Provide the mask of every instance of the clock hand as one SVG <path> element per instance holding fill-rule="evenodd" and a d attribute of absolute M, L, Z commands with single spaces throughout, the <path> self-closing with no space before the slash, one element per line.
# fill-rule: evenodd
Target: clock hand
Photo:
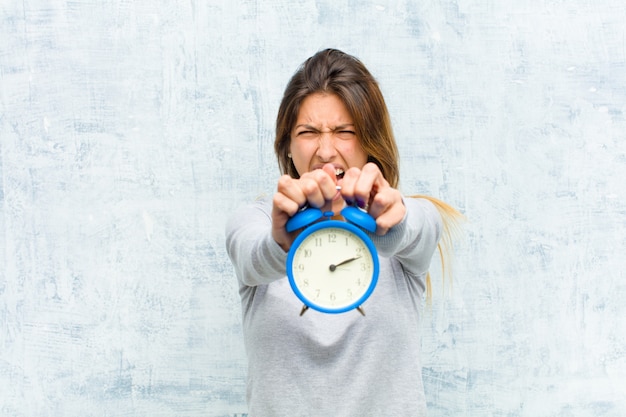
<path fill-rule="evenodd" d="M 343 261 L 337 264 L 332 264 L 328 267 L 331 272 L 336 270 L 337 267 L 348 263 L 358 259 L 362 257 L 361 256 L 357 256 Z"/>

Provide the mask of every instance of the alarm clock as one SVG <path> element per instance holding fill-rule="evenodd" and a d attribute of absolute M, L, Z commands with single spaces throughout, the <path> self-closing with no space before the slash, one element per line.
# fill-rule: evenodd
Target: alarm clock
<path fill-rule="evenodd" d="M 289 282 L 294 293 L 304 304 L 300 316 L 310 308 L 320 312 L 335 314 L 357 309 L 361 314 L 365 315 L 362 305 L 372 293 L 377 283 L 379 272 L 379 262 L 376 248 L 371 239 L 362 229 L 372 232 L 376 231 L 376 222 L 369 214 L 352 205 L 344 208 L 340 213 L 347 221 L 332 220 L 333 212 L 323 212 L 319 209 L 309 207 L 297 213 L 286 223 L 286 230 L 290 232 L 304 228 L 291 245 L 287 258 L 286 269 Z"/>

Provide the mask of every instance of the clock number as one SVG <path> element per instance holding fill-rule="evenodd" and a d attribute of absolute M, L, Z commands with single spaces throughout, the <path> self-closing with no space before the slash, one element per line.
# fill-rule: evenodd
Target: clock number
<path fill-rule="evenodd" d="M 333 291 L 331 294 L 330 292 L 330 297 L 329 297 L 331 301 L 334 301 L 332 302 L 336 301 L 336 295 Z"/>
<path fill-rule="evenodd" d="M 312 250 L 310 249 L 305 249 L 304 252 L 304 257 L 306 258 L 310 258 L 312 255 Z"/>
<path fill-rule="evenodd" d="M 321 247 L 322 245 L 322 239 L 318 237 L 316 237 L 315 240 L 315 247 Z"/>
<path fill-rule="evenodd" d="M 304 271 L 305 269 L 305 268 L 304 264 L 300 263 L 299 265 L 298 263 L 297 270 L 300 271 Z"/>
<path fill-rule="evenodd" d="M 336 243 L 336 239 L 337 235 L 335 234 L 329 234 L 328 237 L 328 242 L 331 243 Z"/>

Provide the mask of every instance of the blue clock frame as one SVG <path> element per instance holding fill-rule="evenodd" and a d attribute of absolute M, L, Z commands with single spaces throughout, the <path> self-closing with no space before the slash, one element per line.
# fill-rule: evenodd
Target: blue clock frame
<path fill-rule="evenodd" d="M 300 213 L 300 218 L 296 219 L 297 215 L 291 219 L 297 223 L 288 225 L 287 230 L 292 231 L 302 227 L 306 227 L 294 241 L 288 253 L 286 264 L 287 275 L 291 288 L 298 298 L 303 302 L 305 306 L 324 313 L 333 314 L 343 313 L 360 307 L 372 294 L 377 284 L 380 269 L 377 249 L 368 235 L 360 228 L 351 223 L 337 220 L 327 219 L 307 226 L 310 222 L 314 222 L 323 216 L 332 216 L 332 213 L 323 213 L 317 209 L 307 209 Z M 295 281 L 293 274 L 293 259 L 297 250 L 301 244 L 309 235 L 325 228 L 338 228 L 343 229 L 352 233 L 362 240 L 371 254 L 373 262 L 372 280 L 364 294 L 352 303 L 346 306 L 341 306 L 337 308 L 329 308 L 318 304 L 304 295 L 299 289 Z M 375 222 L 373 218 L 366 213 L 351 210 L 359 210 L 353 207 L 347 207 L 341 213 L 347 219 L 356 219 L 360 226 L 366 228 L 370 231 L 375 231 Z M 367 221 L 371 223 L 363 223 Z"/>

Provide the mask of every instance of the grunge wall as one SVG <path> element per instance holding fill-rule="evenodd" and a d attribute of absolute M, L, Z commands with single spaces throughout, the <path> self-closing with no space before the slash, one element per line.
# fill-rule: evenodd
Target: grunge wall
<path fill-rule="evenodd" d="M 159 1 L 121 0 L 83 1 L 4 0 L 0 6 L 0 416 L 232 416 L 245 414 L 245 364 L 238 294 L 233 271 L 225 253 L 223 231 L 226 218 L 239 205 L 273 191 L 278 173 L 272 151 L 274 118 L 285 83 L 303 59 L 326 47 L 340 48 L 361 58 L 376 76 L 387 99 L 402 156 L 402 191 L 434 195 L 458 207 L 469 219 L 456 251 L 453 286 L 435 281 L 433 308 L 424 312 L 423 341 L 424 378 L 431 416 L 623 417 L 626 413 L 626 260 L 626 6 L 619 1 L 481 0 L 421 1 Z M 435 259 L 432 274 L 440 276 Z"/>

